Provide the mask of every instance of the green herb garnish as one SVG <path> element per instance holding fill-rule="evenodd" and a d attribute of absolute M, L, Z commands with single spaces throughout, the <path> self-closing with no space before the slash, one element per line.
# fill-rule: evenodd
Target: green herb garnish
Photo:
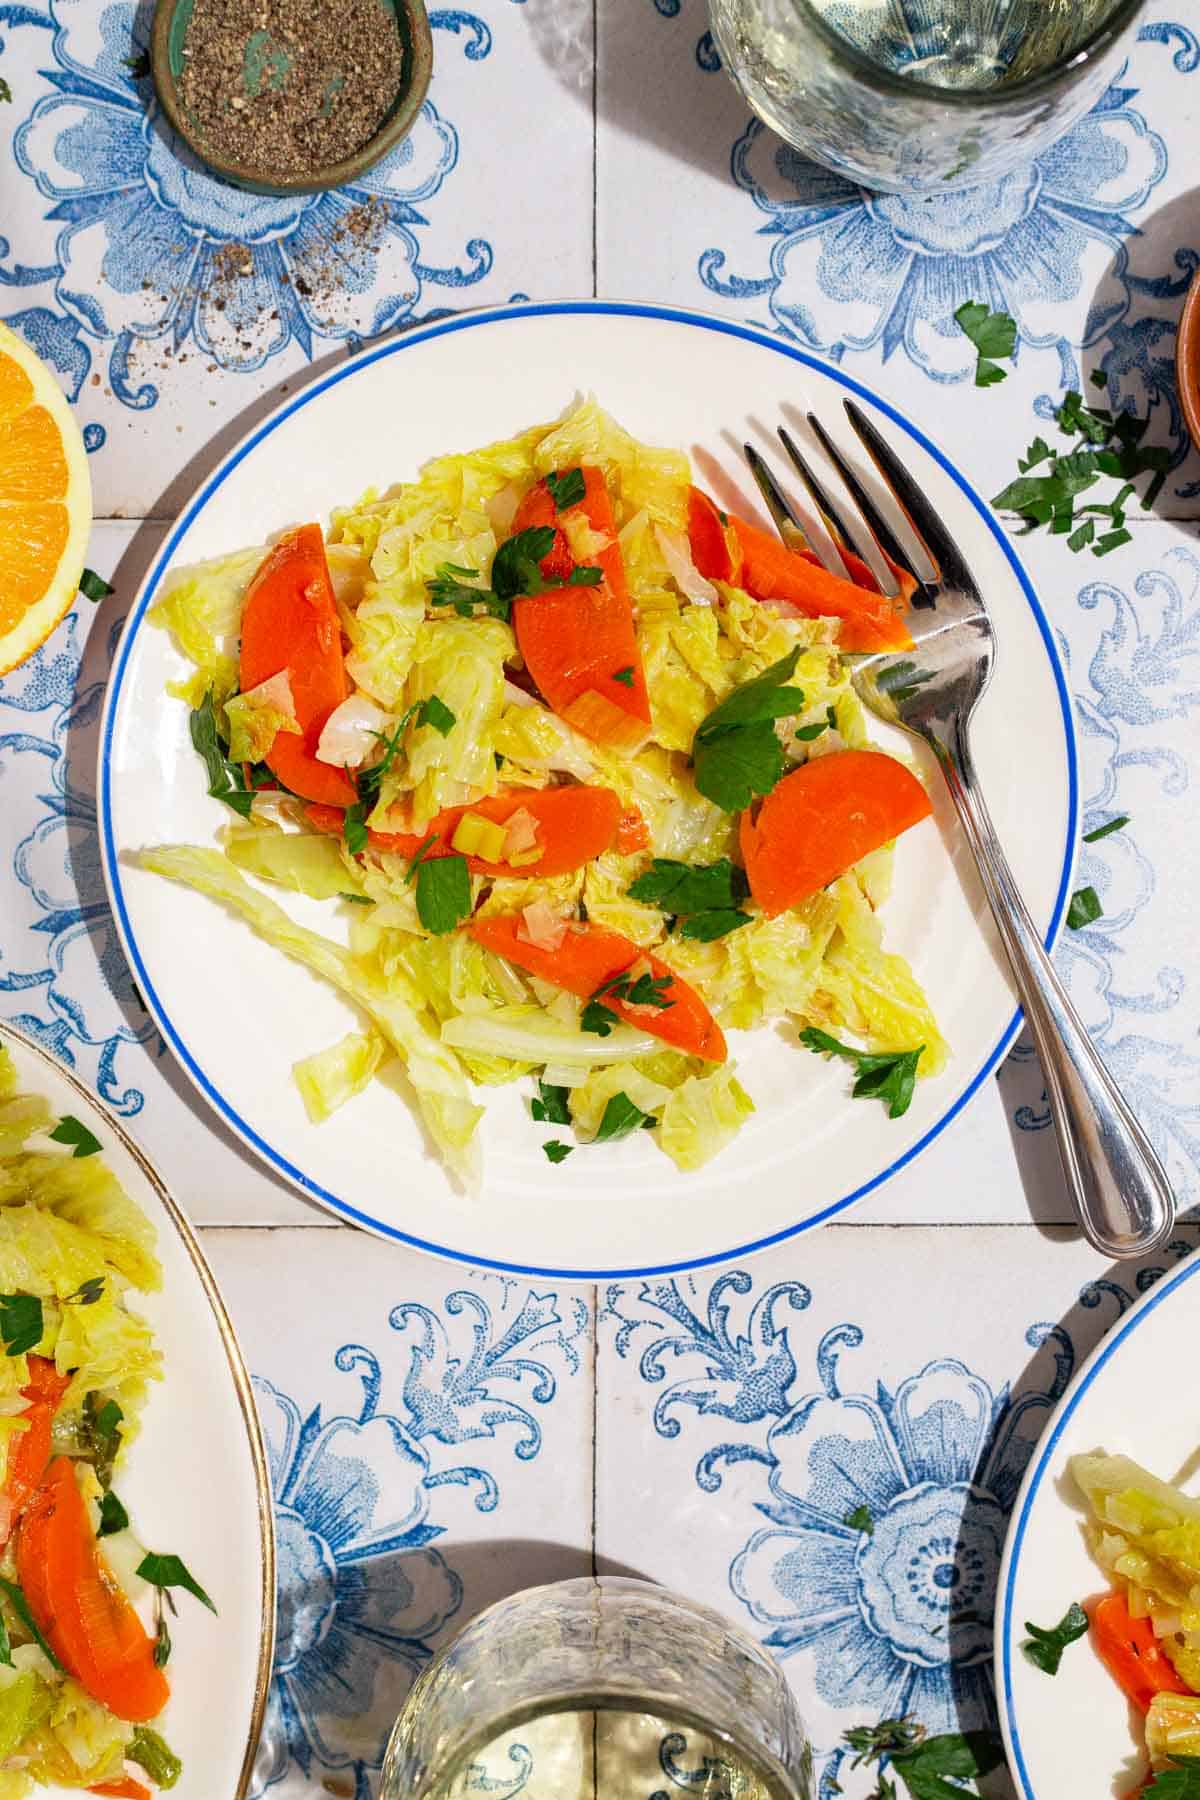
<path fill-rule="evenodd" d="M 360 800 L 346 808 L 343 819 L 343 840 L 351 853 L 356 856 L 360 854 L 367 848 L 369 840 L 369 830 L 366 823 L 367 814 L 370 808 L 366 801 Z"/>
<path fill-rule="evenodd" d="M 31 1350 L 40 1342 L 44 1332 L 44 1312 L 42 1300 L 35 1296 L 23 1293 L 0 1294 L 0 1338 L 3 1342 L 7 1357 L 15 1357 Z"/>
<path fill-rule="evenodd" d="M 679 936 L 708 943 L 749 922 L 751 915 L 740 909 L 750 889 L 743 870 L 725 857 L 711 866 L 691 865 L 677 860 L 654 858 L 650 869 L 637 878 L 628 888 L 630 898 L 659 907 L 675 917 L 684 916 Z"/>
<path fill-rule="evenodd" d="M 418 727 L 428 726 L 437 731 L 442 737 L 446 737 L 457 723 L 455 713 L 435 694 L 417 703 L 415 709 L 415 722 Z"/>
<path fill-rule="evenodd" d="M 800 1041 L 815 1052 L 842 1057 L 855 1065 L 856 1075 L 851 1097 L 877 1098 L 886 1105 L 891 1119 L 900 1118 L 908 1109 L 913 1096 L 918 1062 L 924 1050 L 924 1045 L 902 1052 L 879 1054 L 862 1053 L 845 1045 L 818 1028 L 808 1027 L 800 1032 Z"/>
<path fill-rule="evenodd" d="M 534 596 L 542 592 L 546 586 L 539 564 L 553 550 L 556 528 L 549 526 L 536 526 L 514 534 L 499 547 L 493 560 L 491 579 L 494 592 L 502 601 L 511 602 L 514 598 Z"/>
<path fill-rule="evenodd" d="M 586 490 L 585 481 L 581 468 L 577 467 L 561 472 L 552 471 L 545 476 L 545 483 L 556 510 L 560 513 L 584 500 Z"/>
<path fill-rule="evenodd" d="M 651 1129 L 657 1126 L 658 1120 L 641 1109 L 622 1091 L 613 1095 L 607 1103 L 596 1133 L 595 1142 L 611 1142 L 624 1137 L 639 1129 Z"/>
<path fill-rule="evenodd" d="M 543 1150 L 548 1160 L 554 1164 L 561 1163 L 567 1156 L 571 1154 L 574 1147 L 557 1140 L 550 1140 L 543 1143 Z"/>
<path fill-rule="evenodd" d="M 105 1279 L 102 1275 L 87 1279 L 72 1293 L 62 1299 L 61 1304 L 66 1305 L 70 1304 L 89 1306 L 98 1302 L 104 1290 Z"/>
<path fill-rule="evenodd" d="M 101 1537 L 114 1534 L 126 1529 L 129 1524 L 129 1516 L 123 1505 L 110 1488 L 104 1495 L 102 1500 L 99 1533 Z"/>
<path fill-rule="evenodd" d="M 81 574 L 78 585 L 78 591 L 91 601 L 100 602 L 115 591 L 113 586 L 91 569 L 85 567 Z"/>
<path fill-rule="evenodd" d="M 567 578 L 566 585 L 571 586 L 590 587 L 600 585 L 604 579 L 604 570 L 597 565 L 585 565 L 575 565 Z"/>
<path fill-rule="evenodd" d="M 253 793 L 247 789 L 240 765 L 230 763 L 225 753 L 226 745 L 218 729 L 212 688 L 210 687 L 200 705 L 190 713 L 189 729 L 192 745 L 204 761 L 208 778 L 208 792 L 210 796 L 221 800 L 242 817 L 249 817 L 253 806 Z"/>
<path fill-rule="evenodd" d="M 1057 1674 L 1065 1648 L 1087 1634 L 1089 1622 L 1086 1612 L 1078 1602 L 1073 1602 L 1060 1621 L 1054 1628 L 1039 1628 L 1027 1620 L 1024 1627 L 1029 1636 L 1021 1645 L 1022 1652 L 1030 1662 L 1050 1676 Z"/>
<path fill-rule="evenodd" d="M 362 906 L 374 904 L 370 897 L 365 895 L 342 890 L 337 897 L 347 903 Z"/>
<path fill-rule="evenodd" d="M 974 1732 L 933 1736 L 911 1716 L 886 1720 L 876 1726 L 850 1728 L 843 1737 L 854 1754 L 851 1767 L 878 1765 L 885 1757 L 913 1800 L 962 1800 L 964 1789 L 955 1783 L 981 1778 L 999 1765 L 1003 1756 L 998 1738 L 991 1732 Z M 896 1792 L 894 1784 L 881 1775 L 872 1800 L 889 1800 Z"/>
<path fill-rule="evenodd" d="M 1077 553 L 1090 546 L 1094 555 L 1103 557 L 1130 541 L 1124 509 L 1135 492 L 1133 484 L 1138 476 L 1149 471 L 1153 477 L 1140 503 L 1144 511 L 1153 505 L 1172 460 L 1169 449 L 1140 447 L 1150 421 L 1125 412 L 1114 416 L 1110 409 L 1086 407 L 1078 390 L 1069 390 L 1054 416 L 1062 434 L 1075 440 L 1067 452 L 1057 455 L 1039 435 L 1019 462 L 1020 476 L 993 499 L 992 505 L 1017 511 L 1029 530 L 1042 526 L 1067 537 L 1068 548 Z M 1122 484 L 1112 499 L 1077 507 L 1075 502 L 1104 476 L 1117 478 Z M 1046 472 L 1032 476 L 1028 470 L 1044 465 Z M 1105 521 L 1105 529 L 1097 536 L 1097 520 Z"/>
<path fill-rule="evenodd" d="M 126 1759 L 140 1765 L 159 1789 L 168 1790 L 176 1785 L 183 1768 L 182 1760 L 173 1753 L 160 1735 L 148 1726 L 139 1725 L 134 1728 L 131 1740 L 125 1750 Z"/>
<path fill-rule="evenodd" d="M 453 930 L 471 911 L 471 885 L 466 859 L 457 853 L 442 857 L 423 860 L 416 867 L 416 906 L 421 923 L 431 934 L 442 935 Z"/>
<path fill-rule="evenodd" d="M 1078 930 L 1084 928 L 1103 916 L 1103 907 L 1094 886 L 1088 885 L 1073 893 L 1068 910 L 1066 923 L 1071 930 Z"/>
<path fill-rule="evenodd" d="M 671 984 L 672 976 L 655 977 L 648 971 L 631 980 L 630 973 L 626 971 L 616 975 L 601 985 L 589 999 L 580 1016 L 580 1026 L 584 1030 L 606 1038 L 611 1032 L 615 1019 L 613 1009 L 604 1002 L 616 1000 L 632 1005 L 666 1009 L 675 1004 L 664 996 Z"/>
<path fill-rule="evenodd" d="M 634 667 L 630 665 L 614 672 L 612 677 L 614 681 L 628 688 L 632 688 L 634 679 Z"/>
<path fill-rule="evenodd" d="M 795 670 L 799 657 L 799 647 L 755 678 L 739 686 L 706 717 L 696 732 L 693 747 L 694 779 L 698 791 L 726 811 L 735 812 L 748 807 L 755 795 L 768 795 L 785 771 L 785 757 L 772 723 L 777 719 L 795 715 L 804 705 L 803 691 L 785 685 Z"/>
<path fill-rule="evenodd" d="M 1097 842 L 1110 835 L 1121 831 L 1129 822 L 1129 815 L 1118 815 L 1089 832 L 1083 834 L 1082 842 L 1089 844 Z"/>
<path fill-rule="evenodd" d="M 101 1149 L 101 1143 L 84 1124 L 72 1115 L 68 1114 L 62 1116 L 55 1128 L 49 1135 L 52 1141 L 74 1146 L 73 1154 L 75 1158 L 83 1158 L 99 1153 Z"/>
<path fill-rule="evenodd" d="M 405 884 L 410 885 L 433 848 L 439 841 L 438 834 L 430 834 L 418 848 L 410 860 L 408 869 L 405 875 Z"/>
<path fill-rule="evenodd" d="M 109 1486 L 114 1463 L 121 1444 L 120 1425 L 124 1417 L 122 1409 L 115 1400 L 110 1399 L 98 1405 L 99 1395 L 94 1390 L 88 1392 L 84 1399 L 81 1435 L 84 1446 L 90 1451 L 97 1478 L 105 1489 Z"/>
<path fill-rule="evenodd" d="M 1173 1754 L 1168 1757 L 1169 1766 L 1152 1772 L 1147 1792 L 1160 1800 L 1200 1800 L 1200 1757 Z"/>
<path fill-rule="evenodd" d="M 954 312 L 954 318 L 978 352 L 975 380 L 976 387 L 987 387 L 1005 379 L 1007 372 L 997 365 L 996 358 L 1011 359 L 1015 350 L 1017 331 L 1016 322 L 1006 314 L 993 312 L 982 302 L 967 301 Z"/>
<path fill-rule="evenodd" d="M 534 1121 L 567 1125 L 572 1122 L 568 1104 L 568 1088 L 549 1084 L 538 1078 L 538 1097 L 531 1102 L 531 1114 Z"/>
<path fill-rule="evenodd" d="M 870 1536 L 874 1531 L 874 1518 L 868 1506 L 861 1504 L 844 1516 L 843 1523 L 847 1528 L 855 1530 Z"/>
<path fill-rule="evenodd" d="M 180 1587 L 191 1594 L 215 1614 L 217 1609 L 211 1599 L 177 1555 L 148 1552 L 135 1572 L 150 1585 L 163 1590 Z"/>
<path fill-rule="evenodd" d="M 66 1675 L 66 1670 L 36 1623 L 22 1589 L 17 1583 L 0 1577 L 0 1589 L 7 1598 L 21 1624 L 56 1670 Z M 3 1634 L 3 1647 L 0 1653 L 0 1660 L 11 1666 L 12 1660 L 7 1626 L 0 1617 L 0 1630 Z"/>

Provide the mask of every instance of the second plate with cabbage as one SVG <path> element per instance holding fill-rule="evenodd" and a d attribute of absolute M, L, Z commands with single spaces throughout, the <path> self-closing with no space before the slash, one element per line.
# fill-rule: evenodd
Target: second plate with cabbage
<path fill-rule="evenodd" d="M 611 1143 L 580 1143 L 568 1161 L 549 1162 L 542 1146 L 554 1127 L 531 1118 L 529 1081 L 486 1086 L 517 1054 L 500 1036 L 497 1067 L 473 1021 L 497 1028 L 521 997 L 444 963 L 446 939 L 411 936 L 407 912 L 453 898 L 450 861 L 420 869 L 435 814 L 476 871 L 476 905 L 523 919 L 512 953 L 542 1006 L 539 957 L 562 955 L 532 903 L 580 900 L 515 872 L 547 837 L 532 802 L 507 822 L 446 812 L 498 779 L 532 792 L 547 776 L 546 745 L 525 741 L 521 685 L 479 662 L 484 698 L 451 640 L 507 636 L 507 626 L 483 617 L 421 628 L 435 644 L 376 727 L 416 695 L 430 752 L 422 775 L 420 732 L 407 737 L 392 815 L 417 821 L 386 894 L 347 859 L 345 892 L 374 903 L 362 908 L 270 886 L 252 834 L 205 792 L 203 690 L 217 680 L 217 718 L 229 674 L 201 627 L 214 616 L 214 583 L 183 597 L 172 638 L 146 624 L 179 567 L 231 552 L 343 507 L 335 564 L 422 557 L 421 578 L 468 591 L 484 582 L 495 542 L 530 521 L 492 518 L 543 466 L 520 448 L 512 472 L 467 464 L 481 544 L 450 528 L 436 486 L 392 508 L 355 509 L 356 495 L 409 483 L 432 457 L 471 450 L 570 413 L 579 392 L 591 389 L 637 440 L 615 481 L 622 541 L 642 619 L 632 665 L 613 670 L 611 697 L 557 698 L 585 747 L 643 709 L 643 664 L 656 731 L 637 777 L 619 748 L 579 775 L 651 823 L 654 852 L 712 866 L 732 847 L 720 808 L 702 812 L 685 757 L 700 719 L 688 683 L 719 703 L 730 667 L 738 680 L 802 681 L 806 699 L 784 737 L 854 744 L 861 728 L 843 676 L 804 623 L 725 598 L 718 632 L 710 608 L 685 605 L 694 576 L 669 528 L 690 467 L 725 507 L 751 511 L 728 446 L 776 419 L 780 401 L 836 419 L 850 381 L 774 341 L 690 315 L 581 305 L 458 320 L 379 348 L 307 390 L 228 458 L 185 512 L 137 601 L 115 668 L 102 740 L 100 783 L 106 874 L 137 980 L 166 1037 L 206 1095 L 254 1149 L 305 1191 L 375 1228 L 471 1261 L 584 1276 L 665 1268 L 729 1256 L 817 1222 L 900 1167 L 954 1115 L 996 1061 L 1014 1024 L 1010 985 L 936 776 L 925 770 L 937 816 L 898 839 L 890 897 L 870 862 L 836 888 L 840 956 L 825 959 L 819 1006 L 799 1009 L 799 1023 L 852 1033 L 854 1015 L 906 1013 L 935 1068 L 905 1111 L 851 1098 L 846 1068 L 803 1049 L 782 1014 L 795 969 L 820 950 L 818 920 L 782 911 L 776 974 L 761 919 L 724 938 L 663 933 L 663 914 L 628 897 L 632 843 L 591 865 L 573 952 L 602 929 L 621 931 L 649 956 L 628 972 L 653 989 L 659 953 L 722 1017 L 740 1090 L 716 1064 L 720 1032 L 694 1032 L 686 1043 L 708 1058 L 684 1088 L 679 1067 L 644 1063 L 635 1100 L 659 1117 L 658 1130 Z M 983 783 L 1034 916 L 1053 932 L 1068 883 L 1075 805 L 1073 748 L 1062 680 L 1037 603 L 984 507 L 913 429 L 878 407 L 972 563 L 994 614 L 1001 657 L 974 736 Z M 398 993 L 429 1009 L 410 1069 L 417 1107 L 405 1106 L 398 1064 L 321 1123 L 312 1122 L 313 1087 L 345 1079 L 355 1044 L 369 1060 L 373 1027 L 394 1040 Z M 597 584 L 609 550 L 584 497 L 553 490 L 572 582 Z M 243 621 L 241 683 L 267 710 L 243 719 L 223 780 L 237 781 L 254 733 L 293 702 L 248 674 L 249 611 Z M 587 412 L 565 427 L 546 468 L 603 465 L 617 453 Z M 386 686 L 388 653 L 359 612 L 347 662 L 368 697 Z M 678 984 L 669 1011 L 633 986 L 624 1030 L 682 1025 L 687 1010 Z M 464 1193 L 441 1157 L 464 1172 L 463 1129 L 482 1103 L 483 1187 Z M 650 630 L 659 586 L 667 615 L 695 614 L 696 644 Z M 911 965 L 933 1014 L 873 946 L 878 906 L 886 950 Z M 589 1088 L 572 1105 L 586 1140 L 607 1100 Z M 326 759 L 332 807 L 356 798 L 346 776 Z M 235 623 L 257 554 L 232 573 Z M 518 627 L 525 664 L 548 690 L 531 635 Z M 478 886 L 498 860 L 512 872 L 491 894 Z M 871 725 L 877 747 L 906 756 L 908 745 Z M 404 964 L 375 1012 L 389 956 Z M 303 927 L 339 944 L 314 953 Z M 450 978 L 465 989 L 449 1008 L 440 990 Z M 349 1053 L 321 1058 L 357 1028 Z M 292 1071 L 304 1064 L 308 1111 Z M 213 854 L 223 837 L 238 866 Z M 286 784 L 323 801 L 298 775 Z M 603 703 L 605 720 L 574 714 Z M 640 446 L 669 447 L 660 464 Z"/>

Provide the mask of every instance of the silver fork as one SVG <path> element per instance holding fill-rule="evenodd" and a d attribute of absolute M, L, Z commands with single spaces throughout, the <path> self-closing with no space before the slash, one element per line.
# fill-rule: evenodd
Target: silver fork
<path fill-rule="evenodd" d="M 854 402 L 845 400 L 845 413 L 924 555 L 905 556 L 892 529 L 837 446 L 812 413 L 808 422 L 843 482 L 856 511 L 844 513 L 785 429 L 778 431 L 784 450 L 812 499 L 829 536 L 829 544 L 811 546 L 831 573 L 847 575 L 842 552 L 852 540 L 884 592 L 894 597 L 901 591 L 886 558 L 911 570 L 919 582 L 909 622 L 915 650 L 872 654 L 856 659 L 852 680 L 861 698 L 878 716 L 902 726 L 931 746 L 945 777 L 1011 966 L 1043 1073 L 1067 1183 L 1085 1235 L 1097 1250 L 1112 1258 L 1136 1258 L 1164 1244 L 1175 1222 L 1175 1199 L 1159 1159 L 1087 1035 L 1042 945 L 996 836 L 977 779 L 969 744 L 969 721 L 991 675 L 995 637 L 982 597 L 957 547 L 929 502 L 875 426 Z M 761 455 L 746 444 L 747 461 L 781 536 L 790 544 L 807 541 L 801 521 Z"/>

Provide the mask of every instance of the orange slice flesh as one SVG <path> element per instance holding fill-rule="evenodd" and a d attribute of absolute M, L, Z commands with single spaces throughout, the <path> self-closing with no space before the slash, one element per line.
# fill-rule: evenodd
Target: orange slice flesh
<path fill-rule="evenodd" d="M 0 676 L 24 660 L 43 642 L 69 608 L 77 591 L 91 519 L 91 489 L 86 454 L 71 408 L 51 371 L 23 341 L 0 323 Z"/>

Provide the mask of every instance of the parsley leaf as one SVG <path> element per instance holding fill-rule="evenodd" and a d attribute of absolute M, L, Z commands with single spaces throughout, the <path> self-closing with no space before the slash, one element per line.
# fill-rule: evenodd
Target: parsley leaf
<path fill-rule="evenodd" d="M 685 919 L 679 930 L 680 938 L 712 943 L 751 921 L 751 914 L 733 908 L 716 908 L 694 914 Z"/>
<path fill-rule="evenodd" d="M 887 1757 L 892 1769 L 914 1800 L 962 1800 L 963 1790 L 956 1782 L 978 1779 L 1000 1765 L 1002 1753 L 998 1738 L 991 1732 L 973 1732 L 932 1737 L 913 1717 L 884 1720 L 876 1727 L 854 1727 L 844 1733 L 845 1741 L 855 1753 L 851 1766 L 872 1765 Z M 876 1793 L 895 1792 L 894 1786 L 881 1777 Z"/>
<path fill-rule="evenodd" d="M 757 677 L 739 686 L 706 717 L 696 732 L 693 747 L 694 782 L 699 792 L 726 811 L 736 812 L 748 807 L 755 795 L 767 795 L 785 772 L 785 758 L 773 726 L 774 719 L 792 716 L 805 704 L 802 690 L 785 685 L 795 669 L 800 651 L 796 648 Z"/>
<path fill-rule="evenodd" d="M 12 95 L 11 88 L 8 82 L 0 77 L 0 102 L 9 103 L 12 101 Z"/>
<path fill-rule="evenodd" d="M 435 730 L 444 738 L 448 735 L 457 722 L 455 713 L 435 694 L 417 704 L 415 710 L 415 722 L 418 727 L 428 726 Z"/>
<path fill-rule="evenodd" d="M 102 1275 L 86 1279 L 73 1293 L 62 1299 L 61 1305 L 73 1304 L 89 1306 L 98 1302 L 104 1290 L 105 1279 Z"/>
<path fill-rule="evenodd" d="M 545 483 L 556 510 L 560 513 L 584 500 L 586 490 L 584 477 L 581 468 L 575 467 L 561 472 L 551 471 L 545 476 Z"/>
<path fill-rule="evenodd" d="M 22 1589 L 16 1582 L 0 1577 L 0 1589 L 7 1598 L 22 1625 L 56 1670 L 66 1674 L 64 1666 L 37 1625 Z M 0 1619 L 0 1632 L 4 1633 L 0 1660 L 12 1667 L 12 1662 L 7 1627 Z"/>
<path fill-rule="evenodd" d="M 604 579 L 604 570 L 598 565 L 585 564 L 575 566 L 567 578 L 566 585 L 588 587 L 600 585 Z"/>
<path fill-rule="evenodd" d="M 1049 445 L 1039 434 L 1029 447 L 1024 458 L 1018 458 L 1018 468 L 1023 473 L 1034 467 L 1039 463 L 1051 457 L 1053 453 Z"/>
<path fill-rule="evenodd" d="M 499 600 L 510 603 L 514 598 L 534 596 L 542 592 L 546 585 L 539 564 L 552 550 L 555 539 L 555 528 L 551 526 L 535 526 L 515 534 L 500 545 L 493 560 L 491 578 L 493 589 Z"/>
<path fill-rule="evenodd" d="M 1108 836 L 1122 830 L 1129 822 L 1129 815 L 1118 815 L 1089 832 L 1083 834 L 1082 842 L 1090 844 L 1099 841 Z"/>
<path fill-rule="evenodd" d="M 410 885 L 432 849 L 438 842 L 438 834 L 432 832 L 418 848 L 410 860 L 409 867 L 404 879 L 406 885 Z"/>
<path fill-rule="evenodd" d="M 1026 1620 L 1025 1628 L 1030 1637 L 1021 1643 L 1022 1652 L 1030 1662 L 1050 1676 L 1057 1674 L 1065 1648 L 1087 1634 L 1089 1623 L 1087 1614 L 1078 1602 L 1072 1602 L 1059 1624 L 1051 1628 L 1040 1628 Z"/>
<path fill-rule="evenodd" d="M 674 860 L 654 858 L 650 869 L 637 878 L 628 888 L 630 898 L 655 905 L 674 916 L 687 915 L 679 933 L 684 938 L 705 942 L 714 941 L 751 920 L 751 915 L 740 909 L 740 903 L 748 896 L 749 887 L 743 870 L 725 857 L 713 865 L 692 865 Z"/>
<path fill-rule="evenodd" d="M 1006 378 L 1007 371 L 1000 369 L 993 358 L 1012 359 L 1016 344 L 1017 328 L 1015 321 L 1005 313 L 993 313 L 983 302 L 967 301 L 954 312 L 954 318 L 978 352 L 975 385 L 981 387 L 992 385 Z"/>
<path fill-rule="evenodd" d="M 110 1489 L 103 1494 L 98 1536 L 112 1535 L 126 1529 L 129 1524 L 129 1516 L 123 1505 L 113 1491 Z"/>
<path fill-rule="evenodd" d="M 204 761 L 209 782 L 208 791 L 210 796 L 222 800 L 242 817 L 250 817 L 254 795 L 246 788 L 240 767 L 229 762 L 226 757 L 224 744 L 218 730 L 213 693 L 211 686 L 200 705 L 191 712 L 189 720 L 189 733 L 194 748 Z"/>
<path fill-rule="evenodd" d="M 1067 915 L 1067 926 L 1073 930 L 1080 930 L 1103 916 L 1103 908 L 1095 888 L 1090 884 L 1072 894 Z"/>
<path fill-rule="evenodd" d="M 1169 1766 L 1153 1772 L 1146 1793 L 1158 1800 L 1200 1800 L 1200 1757 L 1177 1755 L 1169 1756 Z"/>
<path fill-rule="evenodd" d="M 874 1529 L 874 1518 L 868 1506 L 861 1504 L 846 1515 L 843 1520 L 844 1526 L 868 1535 L 873 1535 Z"/>
<path fill-rule="evenodd" d="M 534 1121 L 567 1125 L 572 1122 L 568 1104 L 568 1088 L 549 1084 L 538 1078 L 538 1097 L 531 1102 L 531 1114 Z"/>
<path fill-rule="evenodd" d="M 149 1584 L 163 1590 L 180 1586 L 191 1594 L 215 1614 L 217 1609 L 211 1599 L 177 1555 L 148 1552 L 137 1567 L 136 1573 Z"/>
<path fill-rule="evenodd" d="M 55 1128 L 49 1135 L 52 1141 L 74 1146 L 73 1154 L 75 1158 L 84 1158 L 98 1153 L 101 1149 L 101 1143 L 90 1130 L 72 1115 L 68 1114 L 61 1118 Z"/>
<path fill-rule="evenodd" d="M 1062 435 L 1077 440 L 1066 453 L 1056 454 L 1039 435 L 1019 463 L 1020 476 L 994 498 L 992 505 L 1018 512 L 1029 530 L 1042 526 L 1067 537 L 1068 547 L 1076 554 L 1090 547 L 1095 556 L 1105 556 L 1130 541 L 1123 511 L 1134 491 L 1133 482 L 1141 473 L 1150 472 L 1153 477 L 1140 501 L 1143 511 L 1151 508 L 1172 462 L 1170 449 L 1141 447 L 1149 422 L 1124 411 L 1115 417 L 1108 408 L 1085 406 L 1078 390 L 1067 391 L 1054 416 Z M 1119 479 L 1123 484 L 1113 499 L 1074 509 L 1077 496 L 1092 489 L 1103 475 Z M 1095 515 L 1108 519 L 1108 528 L 1098 538 L 1095 519 L 1078 515 Z M 1031 476 L 1028 470 L 1043 464 L 1046 472 Z"/>
<path fill-rule="evenodd" d="M 605 1038 L 611 1034 L 615 1021 L 615 1016 L 612 1009 L 594 1000 L 589 1000 L 580 1014 L 580 1026 L 582 1030 Z"/>
<path fill-rule="evenodd" d="M 618 1140 L 638 1129 L 655 1127 L 659 1121 L 638 1107 L 624 1092 L 620 1091 L 612 1096 L 606 1104 L 594 1141 L 598 1143 Z"/>
<path fill-rule="evenodd" d="M 85 567 L 81 574 L 78 585 L 78 591 L 91 601 L 100 602 L 115 591 L 113 586 L 94 571 Z"/>
<path fill-rule="evenodd" d="M 431 934 L 440 935 L 450 932 L 469 914 L 471 907 L 470 877 L 466 860 L 461 854 L 420 861 L 416 875 L 416 906 L 421 923 Z"/>
<path fill-rule="evenodd" d="M 39 1297 L 23 1293 L 0 1294 L 0 1338 L 4 1342 L 6 1356 L 13 1357 L 27 1353 L 39 1343 L 44 1333 L 43 1303 Z"/>
<path fill-rule="evenodd" d="M 634 666 L 630 665 L 614 672 L 612 679 L 624 686 L 632 689 L 634 678 Z"/>
<path fill-rule="evenodd" d="M 557 1140 L 550 1140 L 543 1143 L 543 1150 L 548 1160 L 554 1164 L 561 1163 L 567 1156 L 571 1154 L 574 1147 Z"/>
<path fill-rule="evenodd" d="M 369 835 L 366 819 L 369 808 L 367 801 L 360 800 L 346 808 L 343 819 L 343 839 L 351 854 L 358 855 L 368 847 Z"/>
<path fill-rule="evenodd" d="M 611 1032 L 616 1018 L 609 1001 L 618 1001 L 635 1006 L 648 1006 L 665 1010 L 676 1003 L 664 996 L 672 981 L 671 975 L 656 977 L 647 971 L 632 979 L 629 970 L 612 977 L 600 986 L 590 998 L 580 1017 L 581 1029 L 606 1038 Z"/>
<path fill-rule="evenodd" d="M 98 1405 L 99 1394 L 93 1390 L 85 1394 L 81 1436 L 90 1453 L 97 1477 L 103 1487 L 107 1488 L 122 1438 L 119 1428 L 124 1416 L 121 1408 L 115 1400 L 110 1399 Z"/>
<path fill-rule="evenodd" d="M 161 1594 L 157 1597 L 156 1616 L 156 1629 L 153 1652 L 153 1664 L 160 1669 L 165 1667 L 170 1658 L 173 1647 L 162 1603 Z M 133 1752 L 126 1752 L 132 1757 Z"/>
<path fill-rule="evenodd" d="M 450 564 L 438 565 L 435 578 L 427 583 L 430 604 L 452 606 L 459 616 L 470 617 L 475 615 L 477 608 L 506 620 L 509 614 L 509 605 L 489 588 L 470 584 L 479 580 L 479 571 Z"/>
<path fill-rule="evenodd" d="M 905 1052 L 879 1054 L 862 1053 L 845 1045 L 818 1028 L 808 1027 L 800 1032 L 800 1041 L 807 1047 L 819 1053 L 839 1056 L 855 1064 L 856 1073 L 851 1097 L 877 1098 L 886 1105 L 890 1119 L 896 1119 L 907 1111 L 913 1096 L 918 1062 L 924 1050 L 924 1044 Z"/>

